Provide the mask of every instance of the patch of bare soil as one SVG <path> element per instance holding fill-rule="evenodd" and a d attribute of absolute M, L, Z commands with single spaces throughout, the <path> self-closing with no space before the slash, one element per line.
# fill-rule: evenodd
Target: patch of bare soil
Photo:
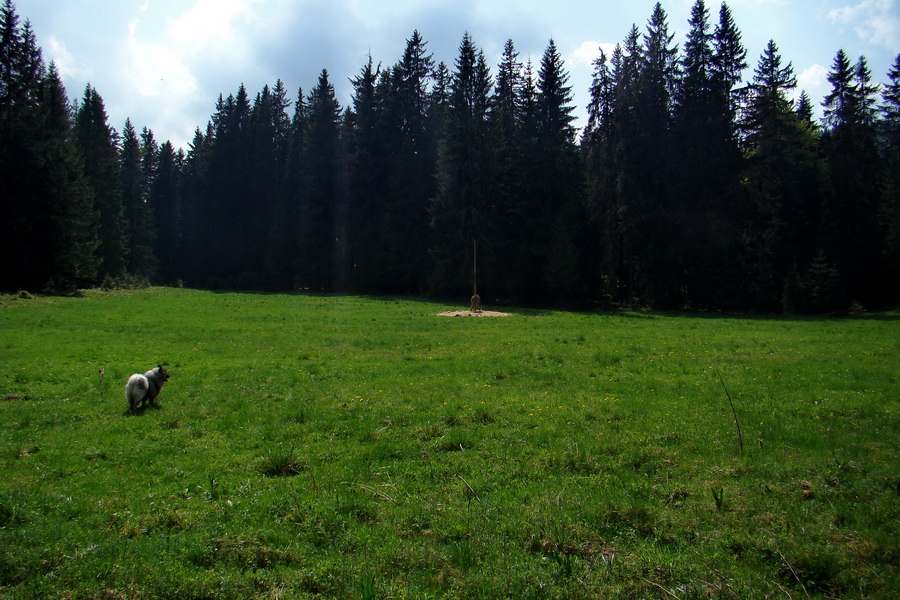
<path fill-rule="evenodd" d="M 455 311 L 451 311 L 439 313 L 437 316 L 448 317 L 505 317 L 512 316 L 512 313 L 484 310 L 478 312 L 474 312 L 469 310 L 459 310 Z"/>

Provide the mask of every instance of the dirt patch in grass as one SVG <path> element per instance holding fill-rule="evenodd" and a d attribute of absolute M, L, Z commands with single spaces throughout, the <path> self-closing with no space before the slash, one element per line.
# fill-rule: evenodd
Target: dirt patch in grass
<path fill-rule="evenodd" d="M 439 312 L 437 316 L 448 317 L 507 317 L 512 316 L 512 313 L 485 310 L 477 312 L 475 312 L 468 310 L 459 310 L 455 311 Z"/>

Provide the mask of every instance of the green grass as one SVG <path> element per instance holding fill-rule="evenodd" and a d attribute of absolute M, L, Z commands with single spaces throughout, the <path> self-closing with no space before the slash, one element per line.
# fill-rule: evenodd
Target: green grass
<path fill-rule="evenodd" d="M 408 299 L 220 293 L 155 288 L 131 293 L 89 293 L 84 299 L 2 297 L 0 315 L 0 598 L 708 598 L 895 598 L 900 590 L 900 382 L 900 324 L 895 313 L 844 319 L 797 319 L 639 313 L 595 314 L 518 310 L 508 319 L 441 318 L 434 314 L 456 307 Z M 155 407 L 129 415 L 122 391 L 127 376 L 160 363 L 172 374 Z M 724 383 L 734 402 L 745 446 L 741 454 Z"/>

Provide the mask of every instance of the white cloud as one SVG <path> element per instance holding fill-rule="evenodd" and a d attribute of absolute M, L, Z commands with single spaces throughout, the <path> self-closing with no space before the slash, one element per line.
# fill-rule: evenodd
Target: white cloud
<path fill-rule="evenodd" d="M 595 41 L 586 41 L 573 51 L 569 55 L 568 61 L 574 65 L 586 66 L 592 68 L 594 60 L 600 56 L 601 50 L 606 54 L 607 58 L 611 57 L 616 45 L 615 43 L 603 43 Z"/>
<path fill-rule="evenodd" d="M 127 73 L 132 87 L 140 96 L 174 96 L 193 95 L 198 89 L 197 80 L 172 47 L 157 43 L 141 42 L 135 35 L 135 24 L 132 24 L 129 41 Z"/>
<path fill-rule="evenodd" d="M 55 62 L 60 74 L 64 78 L 83 80 L 90 80 L 93 73 L 92 69 L 87 65 L 77 59 L 67 48 L 65 44 L 56 37 L 51 35 L 48 39 L 47 48 L 43 51 L 50 59 Z"/>
<path fill-rule="evenodd" d="M 852 26 L 859 37 L 869 43 L 890 48 L 895 48 L 900 40 L 900 17 L 894 7 L 894 0 L 863 0 L 857 4 L 846 6 L 829 11 L 828 16 L 831 21 Z"/>
<path fill-rule="evenodd" d="M 169 38 L 177 47 L 195 54 L 210 51 L 213 47 L 217 51 L 226 51 L 233 56 L 240 53 L 246 39 L 241 34 L 248 29 L 247 24 L 257 19 L 249 5 L 253 3 L 242 0 L 198 0 L 195 5 L 172 22 L 168 29 Z"/>
<path fill-rule="evenodd" d="M 235 12 L 242 8 L 241 3 L 235 0 L 222 0 L 220 8 L 215 0 L 200 0 L 189 10 L 180 15 L 169 27 L 169 35 L 173 42 L 184 45 L 197 44 L 202 44 L 210 38 L 218 38 L 229 39 L 232 35 L 230 22 Z"/>
<path fill-rule="evenodd" d="M 811 93 L 815 90 L 819 90 L 825 88 L 828 84 L 827 79 L 828 69 L 820 64 L 815 64 L 805 70 L 797 76 L 798 87 Z"/>
<path fill-rule="evenodd" d="M 797 86 L 792 95 L 795 101 L 800 97 L 801 92 L 805 91 L 812 101 L 814 112 L 817 117 L 821 117 L 821 108 L 820 104 L 822 100 L 830 91 L 830 85 L 827 79 L 828 69 L 820 64 L 815 64 L 800 73 L 797 77 Z"/>
<path fill-rule="evenodd" d="M 124 113 L 138 119 L 137 125 L 146 124 L 153 129 L 165 132 L 161 139 L 169 139 L 178 146 L 185 148 L 197 124 L 193 116 L 197 111 L 197 105 L 208 102 L 190 65 L 190 55 L 184 50 L 186 46 L 172 43 L 163 36 L 156 36 L 152 26 L 142 26 L 141 17 L 129 23 L 127 45 L 121 59 L 120 72 L 124 75 L 123 82 L 130 93 L 120 101 Z M 149 121 L 143 124 L 141 117 Z"/>

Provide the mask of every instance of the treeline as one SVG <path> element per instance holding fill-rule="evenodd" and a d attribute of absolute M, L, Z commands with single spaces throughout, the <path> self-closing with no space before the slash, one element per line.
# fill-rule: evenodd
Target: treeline
<path fill-rule="evenodd" d="M 435 62 L 422 36 L 414 31 L 399 62 L 388 67 L 369 59 L 352 79 L 352 106 L 341 107 L 326 70 L 310 90 L 290 97 L 281 80 L 252 96 L 244 87 L 218 101 L 206 129 L 198 129 L 187 153 L 126 122 L 120 135 L 109 124 L 100 93 L 89 85 L 80 101 L 71 106 L 54 65 L 45 66 L 29 22 L 21 23 L 11 0 L 6 0 L 0 15 L 0 166 L 7 226 L 2 237 L 2 288 L 68 293 L 80 287 L 148 282 L 218 289 L 302 290 L 465 297 L 471 291 L 473 256 L 477 243 L 478 291 L 486 301 L 536 305 L 636 304 L 667 308 L 816 312 L 891 306 L 900 298 L 900 55 L 882 88 L 874 83 L 864 56 L 855 61 L 838 51 L 828 77 L 833 89 L 823 101 L 824 121 L 815 122 L 812 100 L 804 94 L 794 103 L 795 75 L 771 41 L 750 77 L 741 35 L 725 3 L 714 21 L 702 0 L 695 1 L 684 48 L 675 46 L 664 9 L 658 3 L 643 31 L 635 26 L 612 54 L 596 60 L 587 125 L 578 140 L 567 70 L 552 39 L 537 66 L 523 60 L 509 40 L 494 74 L 473 39 L 466 33 L 453 66 Z"/>

